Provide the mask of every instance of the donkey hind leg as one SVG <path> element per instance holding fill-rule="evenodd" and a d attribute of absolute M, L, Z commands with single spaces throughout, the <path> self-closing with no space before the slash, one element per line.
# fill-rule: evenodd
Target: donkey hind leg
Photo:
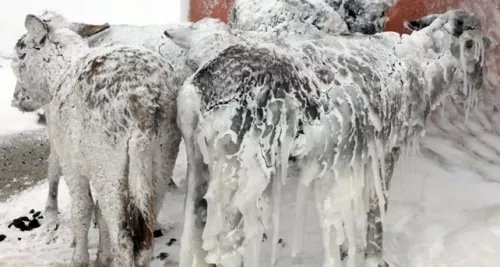
<path fill-rule="evenodd" d="M 95 208 L 95 215 L 99 231 L 99 244 L 97 253 L 97 257 L 95 267 L 106 267 L 110 265 L 112 261 L 111 243 L 109 229 L 106 221 L 103 215 L 98 201 L 96 201 Z"/>
<path fill-rule="evenodd" d="M 58 214 L 58 188 L 60 179 L 62 172 L 58 157 L 55 151 L 52 148 L 49 155 L 48 164 L 48 174 L 47 176 L 49 184 L 49 191 L 46 203 L 44 215 L 47 227 L 50 230 L 57 230 L 59 225 Z"/>
<path fill-rule="evenodd" d="M 209 165 L 210 175 L 211 176 L 206 197 L 207 210 L 206 211 L 206 222 L 203 234 L 203 248 L 208 251 L 207 261 L 221 267 L 225 267 L 254 266 L 254 265 L 246 265 L 244 261 L 247 255 L 252 258 L 254 246 L 250 247 L 250 254 L 248 249 L 243 247 L 245 239 L 244 225 L 243 222 L 244 218 L 240 210 L 236 205 L 235 195 L 238 189 L 238 180 L 231 179 L 232 171 L 240 169 L 239 163 L 232 158 L 221 152 L 225 150 L 231 144 L 226 144 L 226 148 L 221 147 L 213 149 L 214 153 L 208 153 L 213 155 L 217 153 L 220 157 L 212 159 Z M 260 245 L 262 241 L 262 232 L 258 237 L 258 244 Z M 260 247 L 257 247 L 255 251 L 260 251 Z"/>
<path fill-rule="evenodd" d="M 367 241 L 365 250 L 366 266 L 369 267 L 387 267 L 389 266 L 383 258 L 383 223 L 381 220 L 381 214 L 379 200 L 374 192 L 370 192 L 369 203 L 369 208 L 367 216 Z M 386 171 L 383 177 L 385 177 L 385 184 L 387 191 L 384 195 L 385 201 L 384 212 L 387 212 L 388 196 L 388 192 L 394 169 L 399 156 L 399 149 L 393 149 L 393 153 L 385 157 L 386 167 Z"/>
<path fill-rule="evenodd" d="M 72 203 L 71 208 L 72 223 L 75 243 L 75 246 L 71 266 L 76 267 L 84 267 L 89 266 L 88 237 L 88 232 L 90 227 L 92 206 L 93 206 L 92 197 L 89 193 L 90 189 L 88 178 L 78 175 L 66 175 L 65 179 L 69 189 L 71 196 Z"/>
<path fill-rule="evenodd" d="M 208 179 L 208 173 L 200 151 L 194 140 L 192 135 L 183 134 L 186 149 L 188 165 L 187 168 L 187 190 L 184 211 L 184 225 L 181 239 L 180 260 L 179 267 L 204 267 L 215 266 L 206 262 L 207 253 L 203 248 L 203 231 L 206 223 L 207 209 L 207 203 L 203 196 L 207 193 Z"/>
<path fill-rule="evenodd" d="M 159 149 L 154 150 L 154 158 L 155 166 L 153 170 L 154 188 L 155 204 L 155 214 L 157 219 L 155 225 L 155 232 L 165 230 L 163 225 L 161 225 L 158 218 L 161 211 L 162 205 L 172 179 L 172 175 L 178 154 L 181 137 L 176 125 L 175 129 L 169 128 L 165 129 L 165 132 L 169 134 L 167 138 L 162 138 L 162 142 Z"/>
<path fill-rule="evenodd" d="M 123 171 L 117 166 L 107 167 L 96 174 L 95 183 L 95 189 L 99 203 L 99 208 L 105 218 L 109 230 L 109 234 L 113 258 L 111 266 L 116 267 L 133 267 L 133 243 L 132 238 L 128 229 L 129 218 L 126 212 L 128 208 L 127 177 Z"/>

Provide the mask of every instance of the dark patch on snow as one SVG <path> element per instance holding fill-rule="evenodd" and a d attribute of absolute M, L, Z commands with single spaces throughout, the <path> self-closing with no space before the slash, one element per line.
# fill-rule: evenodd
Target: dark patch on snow
<path fill-rule="evenodd" d="M 33 214 L 33 218 L 35 219 L 39 217 L 41 213 L 41 211 L 38 211 Z"/>
<path fill-rule="evenodd" d="M 6 239 L 6 235 L 2 234 L 0 234 L 0 242 L 4 241 Z"/>
<path fill-rule="evenodd" d="M 153 233 L 154 238 L 162 237 L 163 235 L 162 231 L 160 230 L 162 229 L 157 229 L 159 230 L 155 230 Z"/>
<path fill-rule="evenodd" d="M 266 234 L 267 233 L 264 233 L 262 238 L 262 242 L 266 241 L 268 238 Z"/>
<path fill-rule="evenodd" d="M 30 210 L 30 215 L 33 211 L 33 219 L 31 219 L 26 216 L 22 216 L 13 220 L 8 226 L 9 229 L 13 226 L 16 228 L 20 229 L 22 231 L 30 231 L 34 229 L 38 228 L 42 225 L 39 222 L 37 218 L 41 213 L 40 211 L 36 212 L 33 210 Z"/>
<path fill-rule="evenodd" d="M 165 260 L 169 255 L 169 253 L 165 252 L 161 252 L 156 258 L 161 260 Z"/>
<path fill-rule="evenodd" d="M 38 220 L 36 218 L 32 220 L 31 220 L 28 225 L 28 230 L 36 229 L 37 228 L 41 226 Z"/>
<path fill-rule="evenodd" d="M 168 243 L 165 244 L 168 246 L 172 246 L 175 242 L 176 244 L 177 239 L 175 238 L 171 238 Z"/>
<path fill-rule="evenodd" d="M 35 213 L 35 211 L 36 210 L 32 209 L 28 212 L 31 214 Z"/>
<path fill-rule="evenodd" d="M 37 113 L 38 118 L 37 120 L 37 124 L 44 125 L 46 125 L 46 119 L 45 114 L 41 113 Z"/>

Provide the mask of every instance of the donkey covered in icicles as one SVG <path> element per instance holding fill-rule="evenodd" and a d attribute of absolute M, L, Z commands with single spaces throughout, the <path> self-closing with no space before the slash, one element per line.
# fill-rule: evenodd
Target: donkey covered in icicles
<path fill-rule="evenodd" d="M 44 107 L 46 114 L 51 147 L 58 156 L 72 200 L 71 216 L 76 243 L 71 266 L 89 266 L 88 233 L 91 219 L 92 197 L 89 193 L 91 181 L 100 207 L 97 212 L 100 238 L 96 266 L 148 266 L 152 258 L 154 243 L 153 232 L 159 207 L 170 179 L 181 139 L 180 132 L 176 124 L 176 99 L 180 82 L 169 63 L 158 53 L 140 46 L 136 47 L 109 44 L 90 49 L 86 40 L 68 25 L 53 24 L 33 15 L 27 15 L 25 24 L 28 33 L 19 39 L 15 47 L 16 55 L 11 65 L 17 79 L 15 94 L 19 96 L 16 106 L 23 110 L 32 111 Z"/>
<path fill-rule="evenodd" d="M 294 36 L 274 40 L 257 38 L 257 33 L 248 39 L 211 19 L 202 20 L 182 30 L 168 29 L 164 33 L 188 51 L 188 59 L 200 63 L 198 71 L 185 82 L 178 96 L 178 123 L 185 141 L 188 160 L 188 188 L 185 211 L 185 221 L 181 244 L 180 267 L 205 266 L 258 266 L 262 234 L 265 230 L 274 228 L 273 247 L 277 242 L 281 188 L 287 180 L 288 158 L 294 157 L 300 169 L 297 193 L 297 218 L 293 249 L 293 256 L 300 254 L 305 208 L 302 204 L 313 189 L 323 234 L 324 266 L 340 266 L 342 248 L 347 252 L 347 266 L 371 266 L 388 266 L 383 259 L 383 223 L 386 210 L 389 184 L 394 162 L 387 162 L 386 157 L 395 161 L 400 148 L 423 133 L 426 118 L 445 96 L 463 88 L 466 96 L 473 98 L 482 85 L 482 66 L 488 42 L 481 32 L 481 24 L 477 18 L 461 10 L 454 10 L 443 14 L 431 15 L 405 24 L 414 31 L 410 36 L 384 32 L 370 36 L 358 34 L 339 36 L 320 35 Z M 271 262 L 276 262 L 276 249 L 273 249 Z"/>

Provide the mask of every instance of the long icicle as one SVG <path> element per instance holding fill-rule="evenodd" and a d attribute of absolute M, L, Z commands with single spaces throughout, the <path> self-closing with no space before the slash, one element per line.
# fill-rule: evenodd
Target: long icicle
<path fill-rule="evenodd" d="M 296 258 L 295 257 L 301 252 L 303 244 L 303 239 L 305 223 L 306 219 L 307 207 L 310 190 L 309 186 L 304 185 L 300 180 L 297 187 L 296 205 L 295 222 L 292 249 L 292 257 Z"/>
<path fill-rule="evenodd" d="M 384 210 L 385 205 L 385 201 L 382 183 L 382 180 L 380 176 L 379 161 L 377 152 L 375 146 L 374 141 L 373 141 L 368 144 L 368 147 L 371 158 L 372 171 L 373 179 L 376 195 L 379 201 L 379 207 L 381 211 Z M 381 212 L 381 220 L 383 224 L 385 218 L 385 214 Z"/>
<path fill-rule="evenodd" d="M 279 175 L 274 175 L 272 187 L 273 187 L 272 193 L 273 205 L 272 210 L 273 208 L 272 217 L 273 227 L 272 248 L 271 263 L 273 266 L 276 262 L 277 256 L 277 250 L 279 237 L 280 221 L 280 204 L 281 196 L 282 182 Z M 279 173 L 282 171 L 278 171 Z"/>

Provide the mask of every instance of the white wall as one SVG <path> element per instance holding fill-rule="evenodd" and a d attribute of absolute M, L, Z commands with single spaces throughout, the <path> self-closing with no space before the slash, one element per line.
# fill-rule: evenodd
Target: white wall
<path fill-rule="evenodd" d="M 115 24 L 160 24 L 180 21 L 181 14 L 180 0 L 14 0 L 4 4 L 0 11 L 0 51 L 11 48 L 14 45 L 13 40 L 17 39 L 24 31 L 24 19 L 26 14 L 31 13 L 37 14 L 47 9 L 50 9 L 61 13 L 70 19 L 84 22 L 95 23 L 109 22 Z"/>
<path fill-rule="evenodd" d="M 180 7 L 181 11 L 180 16 L 181 21 L 185 22 L 188 21 L 189 21 L 189 14 L 190 0 L 180 0 Z"/>

